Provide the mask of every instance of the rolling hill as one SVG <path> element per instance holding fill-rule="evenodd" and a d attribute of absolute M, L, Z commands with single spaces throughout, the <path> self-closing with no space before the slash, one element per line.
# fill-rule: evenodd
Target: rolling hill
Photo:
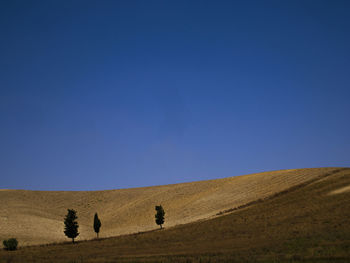
<path fill-rule="evenodd" d="M 337 169 L 303 169 L 304 175 L 317 172 L 318 176 L 310 176 L 308 180 L 301 180 L 300 183 L 262 199 L 259 199 L 239 207 L 233 207 L 217 216 L 208 219 L 147 232 L 81 242 L 74 244 L 67 242 L 57 244 L 22 247 L 16 251 L 0 251 L 0 262 L 98 262 L 176 262 L 183 263 L 250 262 L 350 262 L 350 168 L 341 168 Z M 271 176 L 266 172 L 265 177 Z"/>
<path fill-rule="evenodd" d="M 107 237 L 151 230 L 157 228 L 154 222 L 154 205 L 162 204 L 166 212 L 165 228 L 215 217 L 225 211 L 230 211 L 236 208 L 270 197 L 287 190 L 324 177 L 339 170 L 339 168 L 312 168 L 308 169 L 285 170 L 246 175 L 214 180 L 150 187 L 102 191 L 44 191 L 0 190 L 0 239 L 16 237 L 22 246 L 55 242 L 59 242 L 67 240 L 63 233 L 63 219 L 68 207 L 77 209 L 80 235 L 77 240 L 81 240 L 94 238 L 94 233 L 92 227 L 93 215 L 97 211 L 102 222 L 100 237 Z"/>

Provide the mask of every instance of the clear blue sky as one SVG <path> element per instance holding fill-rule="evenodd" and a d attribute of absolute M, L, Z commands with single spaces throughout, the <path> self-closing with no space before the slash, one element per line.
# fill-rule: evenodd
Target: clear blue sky
<path fill-rule="evenodd" d="M 270 170 L 311 167 L 350 166 L 350 1 L 259 1 L 69 1 L 11 1 L 0 1 L 0 188 L 51 190 L 94 190 L 156 185 L 226 177 Z"/>

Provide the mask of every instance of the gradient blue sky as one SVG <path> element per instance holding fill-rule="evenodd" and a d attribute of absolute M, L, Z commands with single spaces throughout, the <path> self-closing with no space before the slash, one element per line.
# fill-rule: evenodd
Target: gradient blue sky
<path fill-rule="evenodd" d="M 51 190 L 89 190 L 137 187 L 226 177 L 270 170 L 311 167 L 350 166 L 350 1 L 101 1 L 11 1 L 0 1 L 0 188 Z"/>

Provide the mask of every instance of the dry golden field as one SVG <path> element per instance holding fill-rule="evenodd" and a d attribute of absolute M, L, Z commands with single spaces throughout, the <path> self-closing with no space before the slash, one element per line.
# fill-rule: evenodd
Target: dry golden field
<path fill-rule="evenodd" d="M 94 238 L 92 224 L 94 212 L 98 212 L 102 224 L 100 236 L 106 237 L 151 230 L 157 228 L 154 222 L 154 206 L 161 203 L 166 212 L 165 227 L 174 226 L 212 217 L 221 211 L 232 209 L 259 199 L 263 199 L 274 194 L 316 178 L 332 171 L 338 168 L 315 168 L 308 169 L 285 170 L 246 175 L 221 179 L 169 185 L 128 189 L 101 191 L 44 191 L 0 190 L 0 240 L 11 237 L 16 237 L 22 246 L 29 245 L 65 241 L 66 239 L 63 232 L 63 219 L 68 207 L 77 210 L 80 236 L 76 240 L 81 240 Z"/>
<path fill-rule="evenodd" d="M 340 168 L 338 169 L 305 169 L 304 172 L 318 172 L 317 176 L 313 175 L 300 183 L 262 199 L 251 202 L 236 209 L 231 208 L 217 216 L 207 219 L 154 231 L 81 242 L 74 244 L 67 242 L 59 244 L 21 247 L 16 251 L 0 251 L 0 262 L 97 262 L 191 262 L 196 263 L 211 262 L 350 262 L 350 168 Z"/>

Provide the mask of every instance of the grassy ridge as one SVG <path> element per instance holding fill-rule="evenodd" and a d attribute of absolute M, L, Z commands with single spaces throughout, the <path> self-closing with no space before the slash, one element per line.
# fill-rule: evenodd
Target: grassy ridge
<path fill-rule="evenodd" d="M 10 261 L 15 262 L 301 262 L 350 262 L 350 192 L 346 191 L 339 194 L 331 194 L 337 190 L 350 185 L 350 169 L 344 169 L 338 172 L 265 200 L 215 218 L 183 225 L 163 230 L 93 241 L 81 242 L 75 245 L 63 244 L 23 248 L 14 252 L 0 251 L 0 259 L 4 262 Z"/>

